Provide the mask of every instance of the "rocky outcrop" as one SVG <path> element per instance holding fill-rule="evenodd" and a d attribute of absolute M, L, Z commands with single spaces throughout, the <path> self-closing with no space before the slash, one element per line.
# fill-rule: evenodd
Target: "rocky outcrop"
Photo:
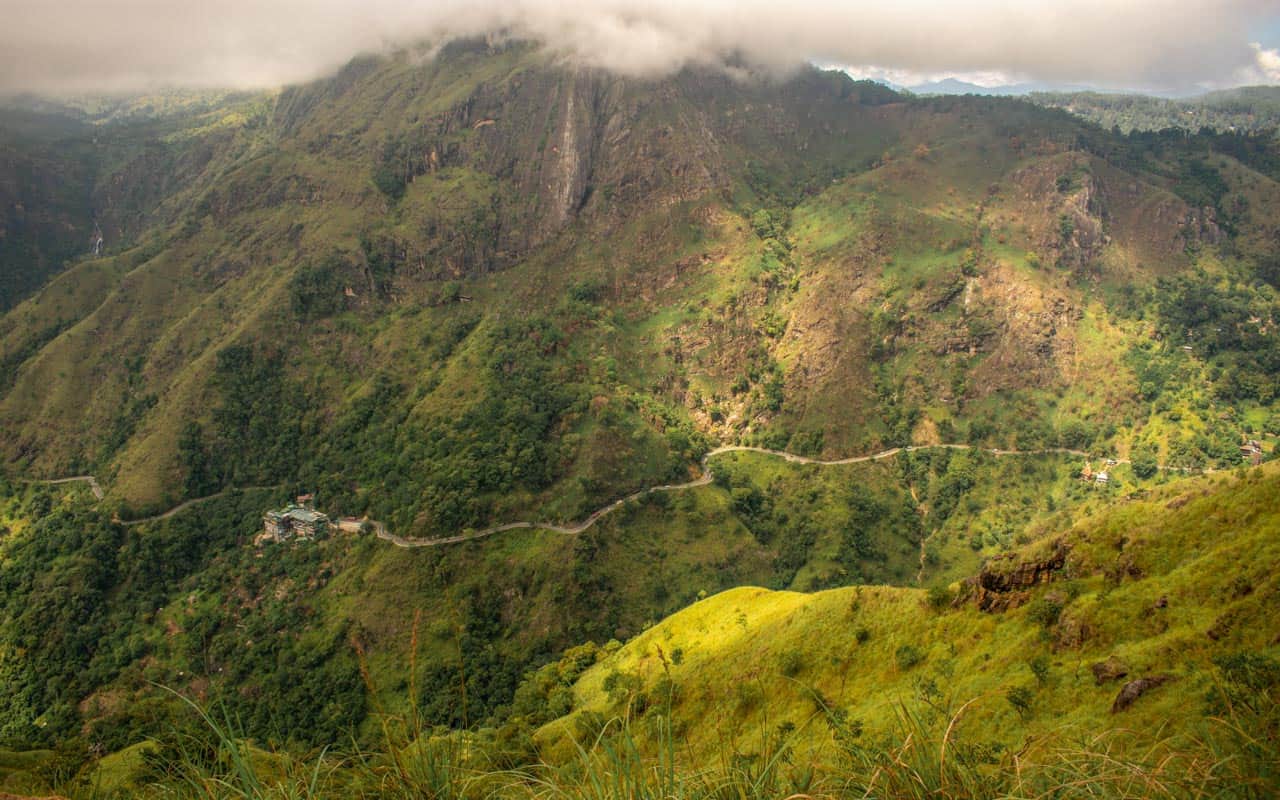
<path fill-rule="evenodd" d="M 1058 266 L 1080 271 L 1089 270 L 1094 266 L 1108 240 L 1104 230 L 1102 205 L 1091 174 L 1085 173 L 1079 177 L 1080 185 L 1076 191 L 1064 197 L 1058 213 L 1056 228 L 1051 228 L 1048 240 L 1043 243 L 1044 248 L 1058 250 Z"/>
<path fill-rule="evenodd" d="M 1172 676 L 1161 674 L 1131 681 L 1124 686 L 1117 696 L 1111 708 L 1111 713 L 1118 713 L 1129 708 L 1146 692 L 1172 680 Z"/>
<path fill-rule="evenodd" d="M 1100 686 L 1106 683 L 1121 679 L 1129 675 L 1129 668 L 1127 664 L 1115 655 L 1111 655 L 1104 661 L 1093 663 L 1090 668 L 1094 676 L 1096 684 Z"/>
<path fill-rule="evenodd" d="M 999 612 L 1018 607 L 1030 599 L 1031 588 L 1052 581 L 1065 565 L 1069 548 L 1062 540 L 1054 543 L 1052 553 L 1044 559 L 1012 563 L 1015 557 L 1011 554 L 997 557 L 985 564 L 979 574 L 964 581 L 954 604 L 973 603 L 981 610 L 989 612 Z"/>
<path fill-rule="evenodd" d="M 1225 239 L 1225 235 L 1218 224 L 1215 209 L 1209 205 L 1199 209 L 1189 208 L 1178 224 L 1182 236 L 1189 246 L 1201 244 L 1214 245 L 1219 244 Z"/>
<path fill-rule="evenodd" d="M 1084 620 L 1074 616 L 1063 615 L 1052 629 L 1054 652 L 1080 648 L 1093 634 L 1093 627 Z"/>

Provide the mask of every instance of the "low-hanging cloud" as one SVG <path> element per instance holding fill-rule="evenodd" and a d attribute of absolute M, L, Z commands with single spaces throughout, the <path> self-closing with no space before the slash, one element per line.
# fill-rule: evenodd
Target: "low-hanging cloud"
<path fill-rule="evenodd" d="M 0 89 L 46 91 L 136 90 L 164 86 L 268 87 L 305 80 L 328 72 L 358 53 L 471 35 L 496 34 L 535 39 L 577 61 L 630 75 L 659 76 L 689 65 L 741 64 L 780 69 L 809 61 L 922 75 L 991 74 L 1015 79 L 1157 89 L 1187 89 L 1254 82 L 1280 82 L 1280 52 L 1256 44 L 1257 33 L 1278 16 L 1272 0 L 919 0 L 871 3 L 824 0 L 701 0 L 435 0 L 0 0 Z"/>

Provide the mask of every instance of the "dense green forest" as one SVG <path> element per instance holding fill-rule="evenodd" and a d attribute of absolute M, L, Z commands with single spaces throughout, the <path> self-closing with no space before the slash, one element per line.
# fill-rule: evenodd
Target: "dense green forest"
<path fill-rule="evenodd" d="M 1117 128 L 1123 132 L 1177 129 L 1193 132 L 1220 132 L 1258 133 L 1273 136 L 1280 125 L 1280 89 L 1272 86 L 1255 86 L 1215 92 L 1184 99 L 1170 99 L 1132 94 L 1111 94 L 1095 92 L 1035 92 L 1028 96 L 1031 102 L 1048 107 L 1064 109 L 1108 129 Z"/>

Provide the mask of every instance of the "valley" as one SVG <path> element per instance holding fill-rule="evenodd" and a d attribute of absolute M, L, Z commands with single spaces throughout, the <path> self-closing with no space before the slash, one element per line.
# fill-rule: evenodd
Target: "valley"
<path fill-rule="evenodd" d="M 370 522 L 377 536 L 400 547 L 419 547 L 461 543 L 516 529 L 538 529 L 569 535 L 576 535 L 584 531 L 605 515 L 655 492 L 681 491 L 707 485 L 715 479 L 707 461 L 713 457 L 724 453 L 743 452 L 766 454 L 792 463 L 831 466 L 862 463 L 893 457 L 900 453 L 935 448 L 970 451 L 974 446 L 961 444 L 940 444 L 895 448 L 868 455 L 825 461 L 782 451 L 748 446 L 720 446 L 706 453 L 701 462 L 702 477 L 682 484 L 670 484 L 645 488 L 594 511 L 580 522 L 568 525 L 530 522 L 515 522 L 441 538 L 429 539 L 408 538 L 389 533 L 384 524 L 375 520 Z M 230 489 L 210 495 L 185 501 L 164 512 L 140 519 L 120 520 L 119 524 L 130 526 L 165 520 L 198 504 L 224 496 L 229 491 L 245 491 Z M 991 454 L 997 456 L 1064 454 L 1087 457 L 1086 452 L 1062 448 L 1025 451 L 992 449 Z M 105 494 L 93 476 L 76 476 L 35 482 L 55 485 L 82 481 L 88 483 L 96 499 L 101 500 Z M 1108 458 L 1107 464 L 1131 463 Z M 280 487 L 250 487 L 251 491 Z M 1157 466 L 1159 470 L 1186 469 Z"/>
<path fill-rule="evenodd" d="M 741 797 L 1265 797 L 1277 784 L 1277 447 L 1280 442 L 1280 148 L 1273 131 L 1125 133 L 1014 98 L 911 96 L 818 67 L 751 77 L 700 65 L 645 79 L 567 61 L 528 41 L 461 37 L 424 56 L 400 51 L 356 58 L 329 76 L 271 91 L 193 93 L 0 109 L 0 671 L 0 792 L 105 797 Z M 258 540 L 265 511 L 309 493 L 344 529 L 327 537 Z"/>

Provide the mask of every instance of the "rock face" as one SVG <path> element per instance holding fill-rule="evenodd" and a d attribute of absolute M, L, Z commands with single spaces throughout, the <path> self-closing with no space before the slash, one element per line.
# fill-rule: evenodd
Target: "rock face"
<path fill-rule="evenodd" d="M 1224 240 L 1225 236 L 1217 222 L 1215 209 L 1209 205 L 1199 209 L 1189 209 L 1179 224 L 1182 235 L 1188 244 L 1204 244 L 1217 245 Z"/>
<path fill-rule="evenodd" d="M 1121 679 L 1129 675 L 1129 668 L 1127 664 L 1116 656 L 1112 655 L 1104 661 L 1094 663 L 1091 667 L 1097 685 L 1101 686 L 1105 683 Z"/>
<path fill-rule="evenodd" d="M 284 91 L 272 117 L 282 150 L 318 153 L 367 167 L 390 212 L 399 224 L 367 227 L 382 267 L 432 280 L 469 277 L 501 270 L 574 229 L 573 237 L 602 238 L 640 216 L 682 203 L 729 197 L 744 162 L 764 171 L 770 159 L 794 159 L 808 170 L 837 170 L 841 164 L 866 163 L 873 153 L 864 131 L 877 123 L 876 99 L 867 87 L 806 71 L 782 83 L 738 81 L 710 70 L 689 70 L 658 81 L 626 79 L 601 70 L 570 66 L 538 56 L 526 44 L 493 45 L 480 41 L 454 43 L 435 59 L 412 70 L 358 60 L 333 77 Z M 321 186 L 315 190 L 328 198 L 351 193 L 351 187 Z M 244 212 L 260 193 L 249 193 L 232 207 Z M 494 64 L 506 62 L 510 71 L 494 70 Z"/>
<path fill-rule="evenodd" d="M 1093 632 L 1091 626 L 1082 620 L 1064 615 L 1053 628 L 1053 642 L 1055 651 L 1079 648 L 1090 638 Z"/>
<path fill-rule="evenodd" d="M 1172 676 L 1162 674 L 1138 679 L 1125 684 L 1113 703 L 1111 713 L 1118 713 L 1127 709 L 1140 697 L 1147 691 L 1172 680 Z"/>
<path fill-rule="evenodd" d="M 1042 245 L 1046 249 L 1055 249 L 1058 253 L 1059 265 L 1083 272 L 1092 269 L 1101 253 L 1106 240 L 1103 221 L 1105 216 L 1093 177 L 1087 174 L 1081 178 L 1079 189 L 1064 198 L 1059 213 L 1059 225 Z"/>
<path fill-rule="evenodd" d="M 1003 611 L 1023 605 L 1030 598 L 1030 589 L 1038 585 L 1052 581 L 1056 573 L 1064 567 L 1069 549 L 1062 541 L 1054 543 L 1053 552 L 1045 559 L 1019 563 L 1009 568 L 1006 563 L 1013 558 L 1012 554 L 995 558 L 986 564 L 978 575 L 965 580 L 956 599 L 956 605 L 972 601 L 980 610 L 991 612 Z"/>

